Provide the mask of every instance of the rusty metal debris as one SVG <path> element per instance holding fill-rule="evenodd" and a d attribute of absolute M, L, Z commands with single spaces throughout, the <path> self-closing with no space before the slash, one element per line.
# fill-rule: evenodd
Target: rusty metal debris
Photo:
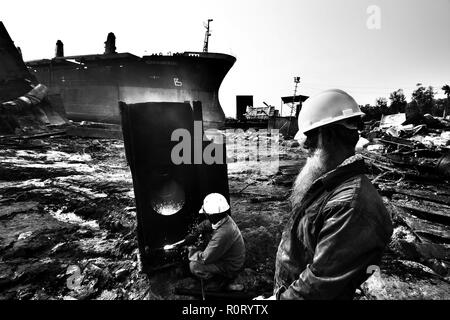
<path fill-rule="evenodd" d="M 430 116 L 423 119 L 426 123 L 414 126 L 412 124 L 404 125 L 393 122 L 391 127 L 387 120 L 383 118 L 379 126 L 366 131 L 363 136 L 368 139 L 367 143 L 361 153 L 373 166 L 381 171 L 389 171 L 398 173 L 405 177 L 440 180 L 450 178 L 450 121 L 442 119 L 434 118 L 431 121 Z"/>
<path fill-rule="evenodd" d="M 48 89 L 44 85 L 38 84 L 27 93 L 11 101 L 7 101 L 0 104 L 0 134 L 6 135 L 11 134 L 18 135 L 26 138 L 34 134 L 50 133 L 51 129 L 66 124 L 67 121 L 60 111 L 58 112 L 53 109 L 51 104 L 46 98 Z"/>
<path fill-rule="evenodd" d="M 369 164 L 373 175 L 373 182 L 384 197 L 387 206 L 397 224 L 406 228 L 406 233 L 399 231 L 399 237 L 394 236 L 394 240 L 391 246 L 401 257 L 422 263 L 447 280 L 450 275 L 450 189 L 448 183 L 450 179 L 450 124 L 448 120 L 424 116 L 423 123 L 405 124 L 405 118 L 401 114 L 388 118 L 383 118 L 379 126 L 368 127 L 362 135 L 368 139 L 364 148 L 360 152 Z"/>

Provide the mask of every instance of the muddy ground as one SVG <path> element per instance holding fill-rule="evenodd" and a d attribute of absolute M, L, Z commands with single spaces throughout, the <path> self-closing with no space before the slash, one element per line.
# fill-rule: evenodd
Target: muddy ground
<path fill-rule="evenodd" d="M 0 299 L 179 299 L 188 297 L 174 295 L 174 287 L 193 282 L 178 270 L 169 270 L 149 278 L 140 272 L 136 234 L 136 214 L 131 176 L 127 165 L 122 141 L 68 137 L 64 136 L 20 142 L 4 140 L 0 153 Z M 274 267 L 274 259 L 283 226 L 289 215 L 287 199 L 292 181 L 305 159 L 296 143 L 286 141 L 280 147 L 280 169 L 276 172 L 261 172 L 260 168 L 237 162 L 229 166 L 229 180 L 233 215 L 243 234 L 247 249 L 247 259 L 244 270 L 237 281 L 245 285 L 246 291 L 257 293 L 271 292 Z M 386 252 L 380 272 L 376 272 L 359 290 L 357 299 L 450 299 L 450 286 L 446 272 L 438 272 L 419 259 L 408 258 L 396 247 L 398 239 L 414 241 L 414 234 L 400 223 L 396 223 L 393 241 Z"/>

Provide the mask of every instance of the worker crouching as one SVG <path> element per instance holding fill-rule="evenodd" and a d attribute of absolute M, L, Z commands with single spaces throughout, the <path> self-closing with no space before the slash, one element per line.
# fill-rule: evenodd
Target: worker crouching
<path fill-rule="evenodd" d="M 202 279 L 207 280 L 213 278 L 227 280 L 232 280 L 242 268 L 245 260 L 245 245 L 240 231 L 235 222 L 229 214 L 230 207 L 223 195 L 216 193 L 212 193 L 205 197 L 202 207 L 198 213 L 207 215 L 207 219 L 198 225 L 196 232 L 188 236 L 186 240 L 187 244 L 194 242 L 198 234 L 207 232 L 211 233 L 211 238 L 204 250 L 200 250 L 196 247 L 190 246 L 188 252 L 189 266 L 192 274 Z"/>

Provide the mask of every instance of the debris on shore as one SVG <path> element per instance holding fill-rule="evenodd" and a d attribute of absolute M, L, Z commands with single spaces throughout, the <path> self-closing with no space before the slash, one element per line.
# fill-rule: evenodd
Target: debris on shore
<path fill-rule="evenodd" d="M 0 299 L 176 299 L 188 297 L 174 295 L 174 287 L 193 281 L 181 275 L 175 270 L 148 277 L 140 271 L 136 234 L 136 213 L 131 175 L 126 163 L 123 141 L 116 140 L 55 136 L 42 139 L 16 140 L 9 138 L 7 143 L 2 139 L 0 179 Z M 374 162 L 370 176 L 382 194 L 395 222 L 395 232 L 378 274 L 374 274 L 361 288 L 358 299 L 448 299 L 450 295 L 448 272 L 449 251 L 448 212 L 450 190 L 445 180 L 415 180 L 410 176 L 403 176 L 401 171 L 382 170 Z M 275 255 L 284 223 L 289 217 L 288 195 L 293 181 L 305 160 L 305 155 L 295 140 L 279 141 L 279 170 L 263 174 L 260 167 L 252 167 L 238 161 L 229 165 L 229 180 L 233 215 L 242 232 L 247 248 L 247 259 L 244 270 L 237 280 L 249 291 L 263 293 L 272 290 Z M 258 136 L 258 131 L 245 134 L 242 142 L 249 141 Z M 367 148 L 361 153 L 368 157 Z M 73 287 L 67 284 L 73 279 Z"/>
<path fill-rule="evenodd" d="M 404 114 L 384 117 L 379 124 L 368 126 L 362 135 L 367 139 L 364 147 L 360 152 L 372 170 L 373 182 L 383 197 L 386 206 L 392 215 L 395 226 L 393 238 L 386 256 L 390 263 L 388 265 L 398 271 L 388 276 L 371 277 L 365 285 L 366 292 L 374 298 L 383 299 L 439 299 L 449 297 L 450 289 L 450 189 L 449 185 L 450 175 L 450 121 L 426 115 L 420 119 L 414 119 L 407 124 Z M 412 294 L 408 289 L 414 290 Z"/>

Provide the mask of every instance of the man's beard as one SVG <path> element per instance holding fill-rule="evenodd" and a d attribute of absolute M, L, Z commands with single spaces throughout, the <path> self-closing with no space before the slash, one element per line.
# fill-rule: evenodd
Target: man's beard
<path fill-rule="evenodd" d="M 329 171 L 327 164 L 327 160 L 328 156 L 326 151 L 323 148 L 319 147 L 308 157 L 305 164 L 295 180 L 290 198 L 293 210 L 298 209 L 305 195 L 310 188 L 314 181 L 320 177 L 324 174 Z"/>

